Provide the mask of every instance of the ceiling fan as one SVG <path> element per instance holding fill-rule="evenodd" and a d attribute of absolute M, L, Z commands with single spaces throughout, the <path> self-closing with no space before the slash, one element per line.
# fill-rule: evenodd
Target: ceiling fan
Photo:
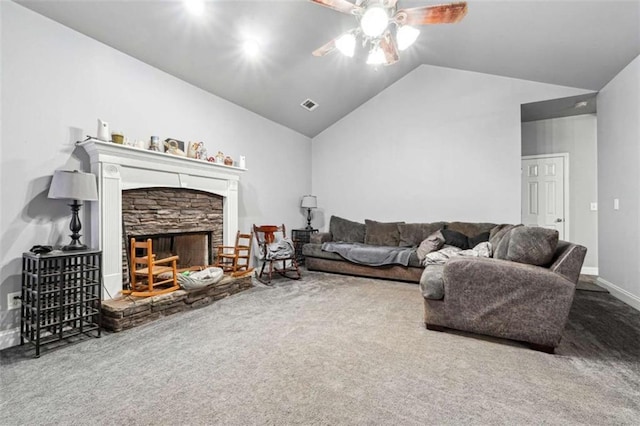
<path fill-rule="evenodd" d="M 333 39 L 313 52 L 313 56 L 323 56 L 336 49 L 348 57 L 353 57 L 358 38 L 362 41 L 362 46 L 369 49 L 367 63 L 373 65 L 390 65 L 396 63 L 399 59 L 399 52 L 409 47 L 417 38 L 420 32 L 414 25 L 450 23 L 458 23 L 467 13 L 467 2 L 460 2 L 448 4 L 401 9 L 397 9 L 397 0 L 356 0 L 355 4 L 347 0 L 310 0 L 315 3 L 337 11 L 355 16 L 359 23 L 358 27 L 352 29 Z"/>

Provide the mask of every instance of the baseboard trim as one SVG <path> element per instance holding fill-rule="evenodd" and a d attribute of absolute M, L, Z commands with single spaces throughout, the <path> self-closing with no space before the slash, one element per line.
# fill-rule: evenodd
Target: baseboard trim
<path fill-rule="evenodd" d="M 604 287 L 608 289 L 613 296 L 634 308 L 640 312 L 640 297 L 637 296 L 600 277 L 597 278 L 597 283 Z"/>
<path fill-rule="evenodd" d="M 0 331 L 0 350 L 19 345 L 20 343 L 20 327 L 15 327 L 17 328 L 6 330 Z"/>
<path fill-rule="evenodd" d="M 588 275 L 596 276 L 600 274 L 599 273 L 598 267 L 582 267 L 581 270 L 581 274 Z"/>

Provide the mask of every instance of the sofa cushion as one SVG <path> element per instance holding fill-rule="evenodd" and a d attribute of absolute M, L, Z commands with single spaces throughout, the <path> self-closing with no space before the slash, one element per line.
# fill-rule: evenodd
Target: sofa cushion
<path fill-rule="evenodd" d="M 349 262 L 337 253 L 322 250 L 322 243 L 308 243 L 303 245 L 302 252 L 305 257 L 313 257 L 322 259 L 333 260 L 344 262 Z M 410 254 L 408 266 L 413 267 L 422 268 L 422 262 L 417 256 L 415 251 Z"/>
<path fill-rule="evenodd" d="M 400 234 L 400 240 L 398 245 L 402 247 L 415 247 L 417 246 L 435 232 L 445 228 L 446 224 L 445 222 L 436 222 L 432 223 L 402 223 L 397 226 Z"/>
<path fill-rule="evenodd" d="M 451 222 L 447 224 L 446 229 L 447 229 L 459 232 L 469 237 L 473 237 L 484 232 L 488 232 L 497 225 L 496 224 L 490 223 L 483 223 L 461 222 Z"/>
<path fill-rule="evenodd" d="M 490 231 L 490 236 L 489 241 L 495 249 L 495 248 L 502 237 L 511 229 L 516 225 L 509 224 L 500 224 L 493 227 Z"/>
<path fill-rule="evenodd" d="M 369 245 L 386 246 L 398 246 L 400 238 L 400 234 L 397 226 L 405 222 L 390 222 L 384 223 L 366 219 L 365 222 L 365 236 L 364 243 Z"/>
<path fill-rule="evenodd" d="M 538 227 L 530 227 L 521 226 L 512 228 L 499 244 L 499 253 L 494 254 L 494 257 L 499 256 L 498 258 L 515 262 L 539 266 L 544 266 L 549 264 L 552 260 L 558 243 L 559 235 L 557 230 Z M 509 242 L 504 244 L 507 237 Z"/>
<path fill-rule="evenodd" d="M 334 260 L 344 261 L 344 258 L 337 253 L 326 251 L 322 251 L 322 243 L 308 243 L 303 245 L 302 254 L 306 257 L 313 257 L 325 259 Z"/>
<path fill-rule="evenodd" d="M 510 231 L 517 227 L 524 226 L 521 224 L 517 225 L 504 224 L 495 226 L 490 233 L 490 237 L 489 241 L 493 249 L 493 257 L 499 259 L 505 259 L 508 250 Z"/>
<path fill-rule="evenodd" d="M 416 251 L 417 258 L 421 261 L 425 260 L 426 255 L 432 252 L 439 250 L 444 245 L 445 241 L 444 237 L 440 229 L 430 235 L 422 241 Z"/>
<path fill-rule="evenodd" d="M 490 238 L 490 232 L 484 232 L 472 237 L 468 237 L 468 244 L 469 248 L 473 248 L 480 244 L 481 243 L 488 242 Z"/>
<path fill-rule="evenodd" d="M 331 216 L 329 229 L 332 236 L 332 240 L 338 242 L 353 242 L 364 243 L 365 237 L 365 226 L 364 224 L 352 221 L 336 216 Z"/>
<path fill-rule="evenodd" d="M 466 235 L 454 230 L 445 229 L 441 231 L 444 238 L 444 244 L 454 246 L 460 248 L 464 250 L 470 248 L 469 245 L 468 238 Z"/>

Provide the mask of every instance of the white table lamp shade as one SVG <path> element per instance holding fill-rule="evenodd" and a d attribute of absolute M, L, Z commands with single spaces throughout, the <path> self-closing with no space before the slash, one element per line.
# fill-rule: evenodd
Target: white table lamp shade
<path fill-rule="evenodd" d="M 303 208 L 317 208 L 317 197 L 312 195 L 306 195 L 302 197 L 301 206 Z"/>
<path fill-rule="evenodd" d="M 47 198 L 62 199 L 83 200 L 88 201 L 97 200 L 97 188 L 96 177 L 94 174 L 77 171 L 61 170 L 56 170 L 53 176 Z"/>

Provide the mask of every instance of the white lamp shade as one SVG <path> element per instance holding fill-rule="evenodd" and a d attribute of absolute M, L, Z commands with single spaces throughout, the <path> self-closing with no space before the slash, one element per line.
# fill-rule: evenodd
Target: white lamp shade
<path fill-rule="evenodd" d="M 368 56 L 367 61 L 366 63 L 370 65 L 380 65 L 385 63 L 386 59 L 383 50 L 378 46 L 377 46 L 371 50 Z"/>
<path fill-rule="evenodd" d="M 411 26 L 405 25 L 398 29 L 397 34 L 397 41 L 398 49 L 402 51 L 406 49 L 412 45 L 416 40 L 421 31 Z"/>
<path fill-rule="evenodd" d="M 351 33 L 348 33 L 341 36 L 336 40 L 335 44 L 337 49 L 347 57 L 353 57 L 355 52 L 356 40 L 355 36 Z"/>
<path fill-rule="evenodd" d="M 96 177 L 94 174 L 77 171 L 61 170 L 55 170 L 48 194 L 48 198 L 61 199 L 84 200 L 90 201 L 97 200 L 97 190 Z"/>
<path fill-rule="evenodd" d="M 301 206 L 303 208 L 317 208 L 317 197 L 312 195 L 306 195 L 302 197 Z"/>

